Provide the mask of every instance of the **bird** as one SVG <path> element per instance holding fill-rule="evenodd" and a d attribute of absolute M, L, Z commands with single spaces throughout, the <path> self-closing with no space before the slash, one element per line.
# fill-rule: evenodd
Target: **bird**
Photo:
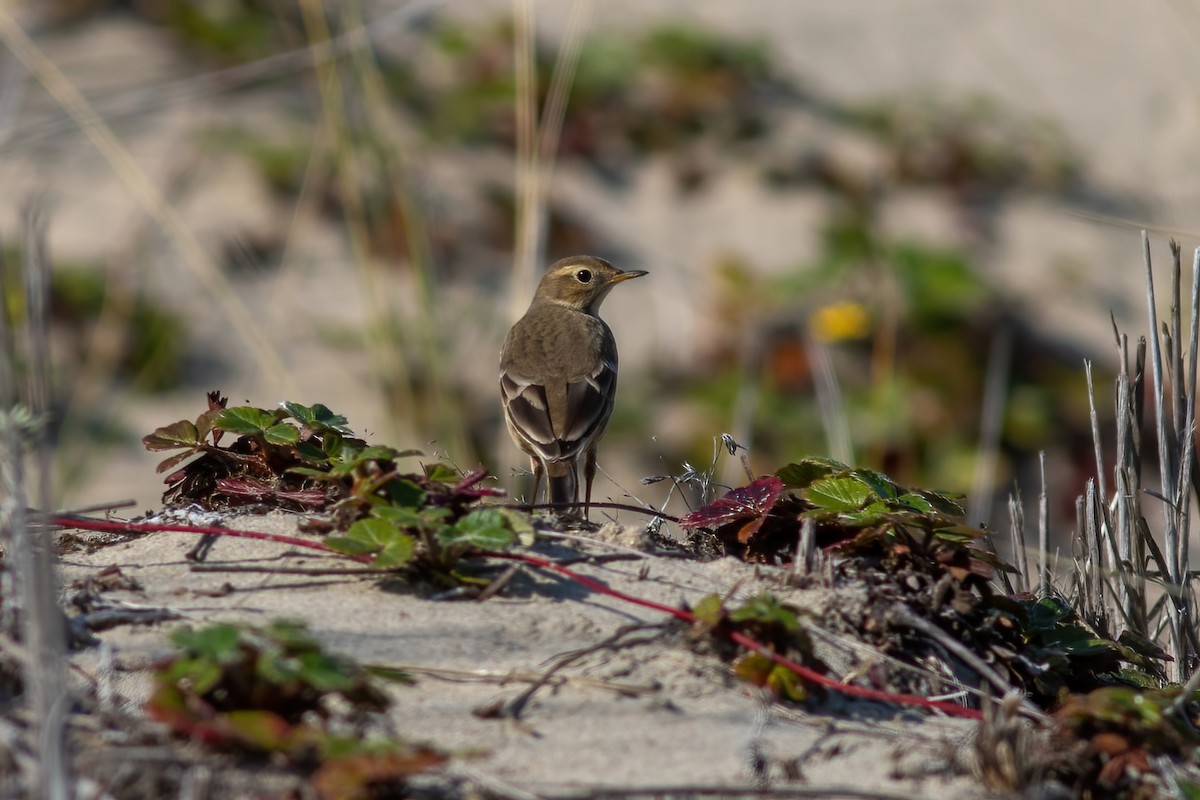
<path fill-rule="evenodd" d="M 552 504 L 578 504 L 579 495 L 579 469 L 582 462 L 584 482 L 584 519 L 588 517 L 598 446 L 612 415 L 617 384 L 618 354 L 613 332 L 598 314 L 602 302 L 617 284 L 649 274 L 640 270 L 621 270 L 602 258 L 584 255 L 565 258 L 551 265 L 541 279 L 528 309 L 509 331 L 503 345 L 500 360 L 500 391 L 507 428 L 516 445 L 529 456 L 534 479 L 532 499 L 536 500 L 543 476 L 547 479 L 548 500 Z"/>

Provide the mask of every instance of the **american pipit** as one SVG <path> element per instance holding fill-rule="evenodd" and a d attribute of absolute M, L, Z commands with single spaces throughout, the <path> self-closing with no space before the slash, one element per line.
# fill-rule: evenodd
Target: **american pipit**
<path fill-rule="evenodd" d="M 540 282 L 527 313 L 511 328 L 501 351 L 500 385 L 507 426 L 514 441 L 530 458 L 534 479 L 533 497 L 535 501 L 543 475 L 548 479 L 548 495 L 550 503 L 578 503 L 579 464 L 582 459 L 585 485 L 584 514 L 586 519 L 596 467 L 596 448 L 608 424 L 614 406 L 618 361 L 616 344 L 609 326 L 598 317 L 599 306 L 616 284 L 648 274 L 643 271 L 622 271 L 603 259 L 577 255 L 552 264 Z"/>

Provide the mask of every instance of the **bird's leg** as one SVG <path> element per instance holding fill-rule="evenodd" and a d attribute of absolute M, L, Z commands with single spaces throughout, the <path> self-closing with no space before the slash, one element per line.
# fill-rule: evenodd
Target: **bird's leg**
<path fill-rule="evenodd" d="M 538 494 L 544 473 L 544 467 L 540 459 L 532 455 L 530 459 L 534 482 L 533 488 L 530 497 L 530 503 L 535 505 L 538 501 Z"/>
<path fill-rule="evenodd" d="M 588 517 L 590 506 L 590 500 L 593 482 L 596 470 L 596 448 L 592 447 L 587 452 L 585 458 L 584 472 L 585 482 L 584 517 L 586 521 Z"/>

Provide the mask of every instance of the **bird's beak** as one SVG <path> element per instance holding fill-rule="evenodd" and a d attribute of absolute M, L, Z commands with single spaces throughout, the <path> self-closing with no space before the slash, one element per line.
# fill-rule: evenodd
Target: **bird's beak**
<path fill-rule="evenodd" d="M 647 271 L 638 270 L 622 271 L 611 278 L 611 283 L 617 283 L 647 275 Z"/>

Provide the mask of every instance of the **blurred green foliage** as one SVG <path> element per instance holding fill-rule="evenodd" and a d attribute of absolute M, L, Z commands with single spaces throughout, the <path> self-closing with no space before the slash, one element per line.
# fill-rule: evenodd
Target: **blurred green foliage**
<path fill-rule="evenodd" d="M 594 31 L 584 41 L 571 77 L 556 159 L 584 169 L 617 192 L 651 159 L 670 165 L 680 200 L 709 186 L 710 177 L 731 166 L 758 177 L 771 191 L 817 193 L 829 208 L 819 254 L 764 278 L 761 265 L 715 255 L 707 276 L 716 299 L 704 320 L 714 341 L 696 365 L 668 364 L 641 383 L 626 371 L 611 435 L 647 439 L 658 416 L 643 409 L 670 404 L 693 411 L 693 441 L 656 456 L 668 463 L 708 461 L 713 437 L 749 408 L 754 458 L 764 464 L 827 449 L 814 394 L 813 336 L 831 353 L 857 458 L 910 481 L 962 488 L 976 444 L 987 357 L 998 337 L 1012 336 L 1010 383 L 1001 439 L 1001 484 L 1007 485 L 1018 464 L 1086 429 L 1086 398 L 1077 355 L 1047 341 L 980 268 L 1005 202 L 1020 193 L 1072 197 L 1088 187 L 1083 163 L 1059 130 L 986 97 L 943 97 L 921 92 L 851 103 L 820 94 L 784 68 L 768 45 L 682 22 L 640 30 Z M 337 93 L 298 93 L 291 130 L 221 129 L 208 138 L 217 149 L 247 156 L 273 190 L 290 201 L 303 189 L 322 211 L 366 236 L 359 256 L 413 269 L 422 285 L 422 308 L 437 308 L 440 283 L 453 276 L 480 280 L 479 251 L 511 252 L 516 210 L 513 186 L 483 172 L 459 192 L 472 193 L 471 215 L 423 207 L 428 198 L 410 167 L 427 152 L 486 152 L 508 158 L 516 147 L 514 25 L 508 18 L 458 20 L 434 15 L 406 31 L 400 40 L 373 40 L 368 54 L 335 59 L 324 78 L 339 81 Z M 303 46 L 309 41 L 295 7 L 264 0 L 149 0 L 134 10 L 219 63 L 241 63 Z M 452 370 L 437 369 L 454 326 L 430 313 L 418 320 L 368 319 L 371 347 L 392 348 L 379 370 L 388 408 L 426 423 L 448 404 L 465 408 L 469 393 Z M 965 234 L 957 247 L 896 236 L 881 223 L 886 206 L 912 190 L 935 194 Z M 605 248 L 607 236 L 550 194 L 546 259 Z M 532 52 L 538 109 L 546 109 L 561 53 L 540 39 Z M 357 19 L 331 4 L 325 6 L 332 36 Z M 325 120 L 339 129 L 314 138 L 310 126 L 326 112 L 316 102 L 337 102 Z M 834 139 L 864 146 L 867 166 L 836 147 Z M 487 431 L 471 430 L 461 436 L 484 452 L 489 448 Z M 806 119 L 814 137 L 794 136 L 783 122 Z M 130 339 L 172 347 L 170 331 Z M 313 76 L 306 71 L 293 77 L 308 89 Z M 148 330 L 156 322 L 147 316 L 134 324 Z"/>
<path fill-rule="evenodd" d="M 60 363 L 80 364 L 97 357 L 110 359 L 113 373 L 139 391 L 153 393 L 176 387 L 180 380 L 187 339 L 182 324 L 140 289 L 129 292 L 111 285 L 106 271 L 100 265 L 59 261 L 51 266 L 49 312 L 57 336 L 53 353 Z M 19 288 L 22 284 L 18 279 L 23 257 L 21 249 L 9 248 L 4 252 L 2 265 L 6 279 L 0 283 L 9 288 L 4 297 L 9 318 L 19 326 L 25 323 L 25 299 Z M 116 335 L 110 338 L 110 351 L 101 355 L 96 352 L 96 327 L 105 315 Z"/>

